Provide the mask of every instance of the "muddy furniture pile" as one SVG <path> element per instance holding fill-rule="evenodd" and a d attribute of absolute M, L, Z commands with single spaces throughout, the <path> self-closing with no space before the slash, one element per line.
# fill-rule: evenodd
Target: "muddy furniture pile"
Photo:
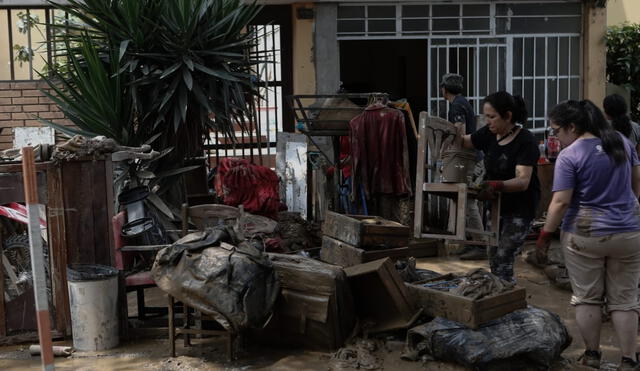
<path fill-rule="evenodd" d="M 346 215 L 328 211 L 323 226 L 322 247 L 320 257 L 322 261 L 344 267 L 348 267 L 387 257 L 394 259 L 408 257 L 428 257 L 437 255 L 439 241 L 433 239 L 409 241 L 410 229 L 402 224 L 376 216 Z"/>

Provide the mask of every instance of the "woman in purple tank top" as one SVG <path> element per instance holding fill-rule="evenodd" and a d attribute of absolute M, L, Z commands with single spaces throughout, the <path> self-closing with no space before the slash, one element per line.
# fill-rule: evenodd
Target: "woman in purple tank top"
<path fill-rule="evenodd" d="M 576 320 L 586 348 L 579 361 L 584 365 L 599 368 L 601 355 L 600 349 L 601 307 L 605 307 L 610 313 L 622 355 L 619 370 L 640 370 L 636 352 L 636 343 L 640 306 L 637 289 L 640 276 L 640 207 L 637 198 L 640 193 L 640 162 L 634 147 L 628 139 L 614 130 L 594 103 L 586 101 L 569 101 L 559 104 L 550 112 L 550 127 L 558 137 L 563 148 L 557 159 L 554 171 L 553 196 L 547 214 L 547 219 L 536 245 L 538 257 L 541 261 L 545 261 L 552 234 L 559 226 L 561 230 L 561 243 L 573 292 L 571 303 L 576 308 Z"/>

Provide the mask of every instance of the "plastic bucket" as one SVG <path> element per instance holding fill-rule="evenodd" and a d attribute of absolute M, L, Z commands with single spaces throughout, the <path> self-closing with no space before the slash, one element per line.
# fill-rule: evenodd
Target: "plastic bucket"
<path fill-rule="evenodd" d="M 442 183 L 467 183 L 467 176 L 473 169 L 475 165 L 476 157 L 475 151 L 464 150 L 460 151 L 445 151 L 442 156 L 443 161 L 442 178 Z"/>
<path fill-rule="evenodd" d="M 111 349 L 117 346 L 119 342 L 118 301 L 118 269 L 102 265 L 91 265 L 79 264 L 68 266 L 67 271 L 73 339 L 73 348 L 82 351 L 95 351 Z"/>

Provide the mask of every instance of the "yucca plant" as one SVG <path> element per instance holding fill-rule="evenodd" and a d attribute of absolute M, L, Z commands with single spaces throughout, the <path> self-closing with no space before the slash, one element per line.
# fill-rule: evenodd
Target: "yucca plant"
<path fill-rule="evenodd" d="M 51 75 L 42 77 L 56 90 L 54 100 L 78 128 L 73 129 L 57 126 L 61 131 L 91 135 L 108 135 L 127 145 L 139 145 L 156 134 L 161 134 L 156 143 L 156 149 L 175 148 L 171 161 L 180 161 L 186 157 L 200 156 L 204 136 L 213 129 L 233 139 L 235 123 L 244 129 L 251 114 L 251 106 L 258 95 L 252 79 L 252 70 L 259 61 L 251 56 L 256 39 L 248 25 L 260 10 L 260 6 L 235 0 L 69 0 L 64 4 L 50 2 L 51 6 L 67 13 L 76 21 L 50 24 L 54 31 L 53 44 L 64 47 L 59 53 L 68 58 L 68 63 L 61 65 L 53 64 L 46 66 Z"/>

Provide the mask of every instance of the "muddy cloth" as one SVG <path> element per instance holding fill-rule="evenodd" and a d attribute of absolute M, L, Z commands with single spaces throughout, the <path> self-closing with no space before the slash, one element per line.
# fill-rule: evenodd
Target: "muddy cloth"
<path fill-rule="evenodd" d="M 395 267 L 398 272 L 405 283 L 406 282 L 411 283 L 425 280 L 435 278 L 441 276 L 441 274 L 437 272 L 429 270 L 416 268 L 416 260 L 414 257 L 410 257 L 406 259 L 400 259 L 395 262 Z"/>
<path fill-rule="evenodd" d="M 247 159 L 225 158 L 221 160 L 215 182 L 215 187 L 217 195 L 223 198 L 224 204 L 236 207 L 242 204 L 246 212 L 276 219 L 279 211 L 286 210 L 286 206 L 280 201 L 278 189 L 279 185 L 279 179 L 275 172 L 267 167 L 251 164 Z"/>
<path fill-rule="evenodd" d="M 329 371 L 343 371 L 355 369 L 370 370 L 378 370 L 383 368 L 384 359 L 381 358 L 376 352 L 382 347 L 377 340 L 370 339 L 358 339 L 355 343 L 340 349 L 335 353 L 333 354 L 329 363 Z"/>
<path fill-rule="evenodd" d="M 491 272 L 495 275 L 504 280 L 514 282 L 515 280 L 513 269 L 516 254 L 519 252 L 523 245 L 526 237 L 530 232 L 532 223 L 532 219 L 510 216 L 501 216 L 500 221 L 500 232 L 498 246 L 488 246 L 488 253 L 490 262 Z"/>
<path fill-rule="evenodd" d="M 469 272 L 463 277 L 461 279 L 457 287 L 453 288 L 450 292 L 456 295 L 468 297 L 475 300 L 480 299 L 486 296 L 494 295 L 506 291 L 513 289 L 514 285 L 512 282 L 503 280 L 481 268 L 479 268 Z"/>
<path fill-rule="evenodd" d="M 392 194 L 396 195 L 411 194 L 411 188 L 409 184 L 409 167 L 407 139 L 403 112 L 377 103 L 366 108 L 364 112 L 352 119 L 350 123 L 351 134 L 350 132 L 353 183 L 352 192 L 352 199 L 356 199 L 356 195 L 353 190 L 359 190 L 362 183 L 367 198 L 375 194 Z"/>
<path fill-rule="evenodd" d="M 152 276 L 158 286 L 164 291 L 190 306 L 212 316 L 226 329 L 256 328 L 262 326 L 270 315 L 279 291 L 279 286 L 275 272 L 268 256 L 252 245 L 246 242 L 239 243 L 237 247 L 224 248 L 220 246 L 221 242 L 234 243 L 233 231 L 226 226 L 210 231 L 192 233 L 179 240 L 174 244 L 159 251 L 152 269 Z"/>
<path fill-rule="evenodd" d="M 558 315 L 540 308 L 530 307 L 511 313 L 482 325 L 478 330 L 472 330 L 461 324 L 439 317 L 428 323 L 408 330 L 407 345 L 402 359 L 418 360 L 426 355 L 442 361 L 452 361 L 477 370 L 548 370 L 551 365 L 570 344 L 572 340 L 564 324 Z"/>

